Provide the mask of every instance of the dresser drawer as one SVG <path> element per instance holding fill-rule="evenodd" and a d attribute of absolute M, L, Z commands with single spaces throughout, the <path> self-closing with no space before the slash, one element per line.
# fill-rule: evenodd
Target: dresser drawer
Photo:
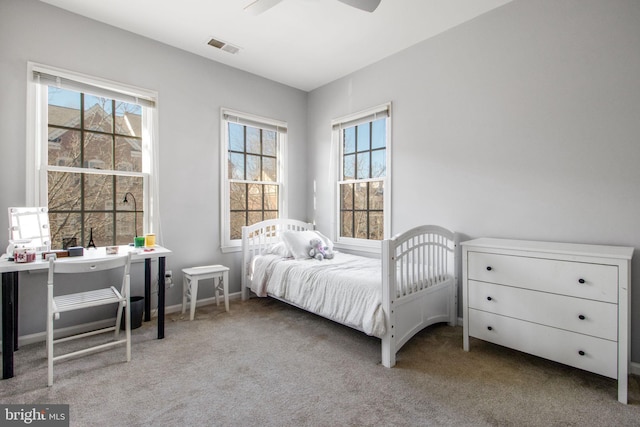
<path fill-rule="evenodd" d="M 467 266 L 468 272 L 468 279 L 548 292 L 613 303 L 618 303 L 618 266 L 518 256 L 469 251 L 468 256 Z"/>
<path fill-rule="evenodd" d="M 618 337 L 617 324 L 618 306 L 615 304 L 541 292 L 483 282 L 468 280 L 468 306 L 472 308 L 571 331 L 606 339 L 612 341 L 617 341 Z"/>
<path fill-rule="evenodd" d="M 469 309 L 469 335 L 480 339 L 552 360 L 612 378 L 617 378 L 617 343 L 611 341 L 558 329 L 529 322 L 473 309 Z"/>

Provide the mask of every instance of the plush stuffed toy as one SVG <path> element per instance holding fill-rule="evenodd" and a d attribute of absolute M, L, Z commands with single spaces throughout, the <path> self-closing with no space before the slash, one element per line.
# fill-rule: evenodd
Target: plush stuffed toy
<path fill-rule="evenodd" d="M 311 248 L 309 252 L 309 256 L 318 260 L 328 259 L 332 259 L 334 255 L 324 243 L 321 239 L 313 238 L 310 242 Z"/>

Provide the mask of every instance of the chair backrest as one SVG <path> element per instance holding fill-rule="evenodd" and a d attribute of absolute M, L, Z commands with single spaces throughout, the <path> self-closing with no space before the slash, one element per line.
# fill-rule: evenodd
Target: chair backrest
<path fill-rule="evenodd" d="M 54 274 L 64 274 L 91 273 L 116 269 L 119 268 L 124 268 L 122 286 L 124 286 L 125 281 L 130 272 L 131 256 L 131 252 L 126 255 L 113 255 L 113 258 L 90 259 L 86 258 L 72 259 L 67 258 L 61 259 L 49 258 L 49 265 L 48 284 L 53 285 Z"/>

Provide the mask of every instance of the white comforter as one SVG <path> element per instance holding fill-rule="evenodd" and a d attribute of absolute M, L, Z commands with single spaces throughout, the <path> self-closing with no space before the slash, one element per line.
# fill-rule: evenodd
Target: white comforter
<path fill-rule="evenodd" d="M 258 296 L 271 295 L 294 304 L 304 309 L 357 329 L 367 334 L 381 338 L 386 330 L 383 310 L 381 303 L 381 264 L 380 260 L 336 252 L 334 259 L 320 261 L 313 259 L 298 260 L 286 259 L 276 255 L 264 255 L 256 257 L 253 261 L 251 288 Z"/>

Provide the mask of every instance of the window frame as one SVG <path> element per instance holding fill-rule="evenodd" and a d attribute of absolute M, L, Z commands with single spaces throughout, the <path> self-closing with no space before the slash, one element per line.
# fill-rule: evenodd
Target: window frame
<path fill-rule="evenodd" d="M 277 159 L 276 164 L 278 180 L 274 182 L 254 181 L 258 184 L 278 185 L 278 218 L 286 218 L 288 214 L 287 175 L 287 123 L 283 121 L 264 117 L 223 107 L 220 111 L 220 169 L 221 173 L 220 180 L 220 210 L 221 221 L 220 228 L 221 249 L 222 253 L 239 251 L 241 247 L 241 239 L 231 239 L 230 193 L 229 188 L 231 181 L 236 181 L 229 178 L 228 158 L 230 149 L 229 127 L 227 123 L 237 123 L 256 128 L 276 131 L 276 153 Z"/>
<path fill-rule="evenodd" d="M 341 236 L 341 185 L 348 183 L 367 183 L 381 181 L 384 189 L 383 200 L 383 239 L 388 239 L 392 236 L 391 231 L 391 214 L 392 210 L 391 201 L 391 186 L 392 170 L 391 165 L 392 145 L 391 141 L 392 129 L 392 105 L 390 101 L 389 102 L 332 120 L 332 142 L 337 149 L 333 151 L 337 154 L 335 175 L 336 179 L 334 190 L 335 215 L 334 240 L 337 247 L 342 249 L 378 253 L 381 248 L 381 240 L 375 240 Z M 386 116 L 385 160 L 386 164 L 385 175 L 382 179 L 378 178 L 343 179 L 344 155 L 344 129 L 364 123 L 369 123 Z"/>
<path fill-rule="evenodd" d="M 143 178 L 142 200 L 137 200 L 137 211 L 143 211 L 142 234 L 149 233 L 160 234 L 159 226 L 157 134 L 158 127 L 157 118 L 157 92 L 55 67 L 28 61 L 27 66 L 27 91 L 26 174 L 25 181 L 27 206 L 48 206 L 48 171 L 75 173 L 80 173 L 84 176 L 91 175 L 127 176 Z M 53 165 L 48 165 L 48 84 L 36 80 L 33 73 L 40 73 L 55 76 L 78 87 L 71 90 L 106 98 L 123 100 L 131 103 L 140 100 L 148 104 L 140 106 L 145 110 L 142 117 L 142 172 L 92 169 L 87 167 L 76 167 Z"/>

